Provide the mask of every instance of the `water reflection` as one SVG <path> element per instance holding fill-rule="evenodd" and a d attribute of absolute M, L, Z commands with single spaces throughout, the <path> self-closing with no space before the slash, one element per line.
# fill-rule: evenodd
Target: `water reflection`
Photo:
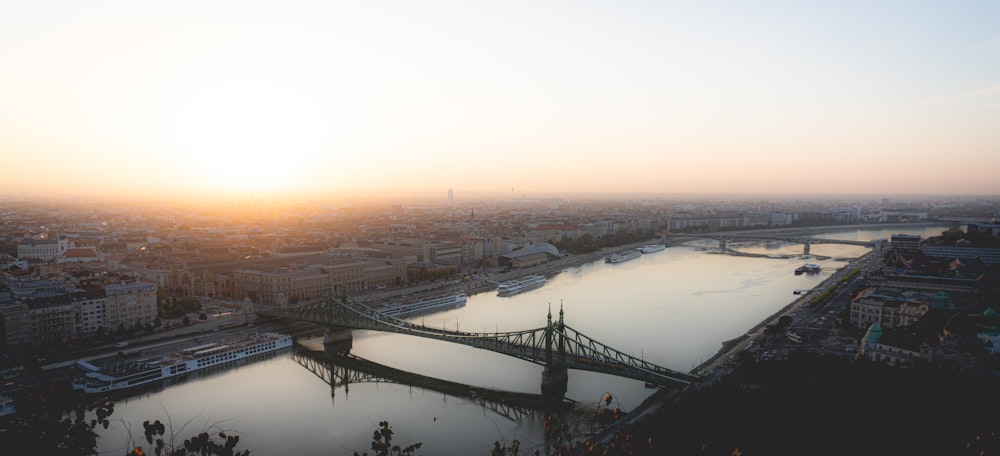
<path fill-rule="evenodd" d="M 372 383 L 390 383 L 416 387 L 438 392 L 477 403 L 482 407 L 514 423 L 520 422 L 529 417 L 543 417 L 549 414 L 561 414 L 569 410 L 575 402 L 564 398 L 551 398 L 536 394 L 503 391 L 464 384 L 405 371 L 374 362 L 349 353 L 350 343 L 339 347 L 327 345 L 324 351 L 312 350 L 300 345 L 296 346 L 292 359 L 321 379 L 331 387 L 331 399 L 335 398 L 337 389 L 342 389 L 346 398 L 349 392 L 351 384 Z"/>
<path fill-rule="evenodd" d="M 866 247 L 832 244 L 813 244 L 810 257 L 802 256 L 802 244 L 730 245 L 744 252 L 790 256 L 786 258 L 758 258 L 707 253 L 719 245 L 710 241 L 669 248 L 622 264 L 588 263 L 553 275 L 542 288 L 504 299 L 490 293 L 471 294 L 465 307 L 414 319 L 423 325 L 471 331 L 506 332 L 544 326 L 548 308 L 565 307 L 567 324 L 606 344 L 659 365 L 686 372 L 718 352 L 722 342 L 742 334 L 796 298 L 792 290 L 813 288 L 847 263 L 842 259 L 859 257 L 868 251 Z M 297 354 L 279 354 L 274 357 L 158 391 L 144 393 L 115 404 L 115 423 L 100 436 L 101 452 L 119 454 L 131 435 L 125 424 L 172 417 L 176 425 L 191 420 L 188 430 L 198 430 L 221 420 L 241 435 L 241 446 L 256 454 L 344 454 L 367 449 L 369 439 L 379 420 L 387 420 L 408 439 L 424 442 L 427 454 L 487 454 L 496 439 L 520 438 L 525 449 L 544 446 L 543 420 L 531 413 L 514 423 L 509 416 L 486 408 L 470 397 L 453 396 L 421 386 L 387 382 L 353 383 L 334 387 L 297 362 Z M 456 344 L 397 334 L 355 331 L 351 355 L 397 370 L 477 388 L 538 395 L 542 367 L 516 358 Z M 594 409 L 605 393 L 611 392 L 622 409 L 633 410 L 652 393 L 642 382 L 593 372 L 570 370 L 566 397 L 576 401 L 576 409 Z M 882 239 L 903 230 L 836 232 L 817 236 L 853 240 Z M 794 275 L 794 269 L 806 262 L 819 263 L 823 271 L 814 275 Z M 940 234 L 942 227 L 907 231 L 925 237 Z"/>

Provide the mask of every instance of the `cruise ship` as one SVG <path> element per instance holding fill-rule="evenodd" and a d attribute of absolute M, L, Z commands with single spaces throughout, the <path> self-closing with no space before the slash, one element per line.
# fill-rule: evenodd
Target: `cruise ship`
<path fill-rule="evenodd" d="M 465 305 L 467 301 L 467 296 L 464 292 L 459 294 L 439 297 L 419 302 L 400 305 L 379 310 L 382 314 L 398 318 L 405 318 L 411 316 L 442 310 L 452 309 L 461 307 Z"/>
<path fill-rule="evenodd" d="M 639 250 L 642 254 L 646 254 L 655 252 L 663 250 L 666 248 L 664 244 L 653 244 L 649 245 L 646 245 L 639 248 Z"/>
<path fill-rule="evenodd" d="M 87 393 L 101 393 L 131 388 L 181 375 L 275 351 L 287 347 L 291 347 L 293 343 L 291 336 L 277 333 L 265 333 L 257 335 L 249 336 L 227 343 L 212 343 L 190 348 L 170 354 L 158 359 L 131 361 L 105 370 L 83 360 L 77 361 L 77 365 L 87 371 L 72 381 L 72 387 Z"/>
<path fill-rule="evenodd" d="M 807 263 L 794 270 L 796 275 L 799 275 L 805 273 L 811 274 L 820 272 L 821 268 L 819 265 L 811 263 Z"/>
<path fill-rule="evenodd" d="M 627 251 L 618 252 L 606 257 L 605 262 L 614 264 L 634 259 L 639 258 L 641 255 L 640 251 L 634 250 L 625 250 Z"/>
<path fill-rule="evenodd" d="M 546 283 L 546 278 L 541 275 L 531 275 L 521 278 L 504 282 L 497 287 L 498 296 L 508 296 L 530 289 L 540 287 Z"/>

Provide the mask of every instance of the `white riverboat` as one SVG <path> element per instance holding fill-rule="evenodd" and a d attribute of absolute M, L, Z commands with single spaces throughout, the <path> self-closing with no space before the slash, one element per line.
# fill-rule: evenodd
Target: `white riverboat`
<path fill-rule="evenodd" d="M 655 252 L 664 250 L 666 248 L 664 244 L 652 244 L 643 246 L 638 249 L 642 254 L 647 254 Z"/>
<path fill-rule="evenodd" d="M 543 275 L 530 275 L 521 278 L 507 281 L 498 285 L 497 292 L 499 296 L 508 296 L 531 289 L 537 288 L 545 284 L 547 280 Z"/>
<path fill-rule="evenodd" d="M 131 361 L 106 368 L 102 368 L 81 360 L 76 364 L 86 372 L 72 381 L 73 388 L 89 393 L 100 393 L 131 388 L 208 368 L 249 358 L 293 346 L 292 336 L 275 333 L 263 333 L 228 342 L 207 344 L 182 350 L 157 359 Z"/>
<path fill-rule="evenodd" d="M 635 259 L 640 257 L 641 255 L 640 251 L 636 250 L 626 250 L 624 251 L 615 253 L 609 256 L 605 260 L 605 262 L 614 264 Z"/>
<path fill-rule="evenodd" d="M 410 303 L 386 308 L 378 310 L 382 314 L 398 318 L 405 318 L 411 316 L 443 310 L 459 308 L 465 305 L 467 301 L 467 296 L 464 292 L 459 294 L 439 297 L 414 303 Z"/>

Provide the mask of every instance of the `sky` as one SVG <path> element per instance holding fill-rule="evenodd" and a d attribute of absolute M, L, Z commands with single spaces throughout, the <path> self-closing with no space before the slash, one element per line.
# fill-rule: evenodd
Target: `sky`
<path fill-rule="evenodd" d="M 525 195 L 572 192 L 782 194 L 1000 194 L 1000 1 L 879 1 L 434 1 L 96 1 L 0 1 L 0 194 L 137 194 L 393 193 L 489 193 Z"/>

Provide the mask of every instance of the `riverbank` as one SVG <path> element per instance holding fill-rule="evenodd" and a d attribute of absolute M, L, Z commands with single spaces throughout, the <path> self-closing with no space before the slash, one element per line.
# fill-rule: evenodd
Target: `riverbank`
<path fill-rule="evenodd" d="M 707 360 L 690 371 L 691 374 L 706 377 L 711 375 L 731 356 L 745 349 L 747 345 L 757 338 L 764 335 L 764 329 L 768 326 L 777 323 L 781 317 L 792 314 L 799 310 L 801 306 L 808 305 L 812 297 L 810 293 L 802 294 L 782 308 L 770 315 L 753 327 L 745 334 L 730 340 L 723 342 L 723 347 L 714 355 Z M 869 252 L 851 261 L 821 282 L 816 288 L 827 289 L 836 288 L 843 277 L 844 273 L 854 267 L 868 256 L 875 253 Z"/>
<path fill-rule="evenodd" d="M 746 349 L 756 340 L 764 335 L 764 331 L 767 326 L 777 323 L 781 317 L 795 313 L 804 305 L 808 306 L 811 295 L 805 294 L 800 296 L 770 315 L 748 330 L 748 332 L 732 339 L 722 342 L 722 348 L 711 357 L 691 370 L 691 374 L 703 378 L 702 382 L 689 385 L 683 388 L 662 388 L 648 397 L 622 419 L 595 439 L 607 444 L 614 437 L 614 433 L 635 423 L 644 417 L 654 414 L 666 405 L 674 402 L 689 392 L 696 392 L 706 385 L 716 380 L 724 371 L 726 364 L 740 352 Z M 855 259 L 823 281 L 817 288 L 836 287 L 842 278 L 844 273 L 873 252 L 869 252 Z"/>
<path fill-rule="evenodd" d="M 389 300 L 418 300 L 442 295 L 464 293 L 470 296 L 476 294 L 494 291 L 499 283 L 528 275 L 537 274 L 549 278 L 564 270 L 601 260 L 606 256 L 614 252 L 630 248 L 635 249 L 641 246 L 656 242 L 656 240 L 646 240 L 638 242 L 619 246 L 604 248 L 597 251 L 583 254 L 570 254 L 538 265 L 501 272 L 493 271 L 484 272 L 478 280 L 457 282 L 443 284 L 439 283 L 392 289 L 361 295 L 352 295 L 353 298 L 363 302 Z M 672 245 L 690 241 L 689 238 Z M 668 247 L 673 244 L 666 243 Z"/>
<path fill-rule="evenodd" d="M 629 244 L 606 248 L 586 254 L 572 254 L 535 266 L 503 272 L 484 272 L 479 279 L 467 282 L 435 283 L 399 288 L 395 288 L 351 296 L 363 302 L 370 301 L 431 298 L 435 296 L 463 292 L 469 295 L 493 291 L 500 282 L 531 274 L 538 274 L 550 277 L 563 270 L 599 260 L 614 252 L 626 249 L 634 249 L 652 243 L 662 243 L 667 247 L 679 246 L 698 239 L 692 237 L 672 238 L 669 234 L 656 239 L 650 239 Z M 737 236 L 768 235 L 802 236 L 835 231 L 846 231 L 864 229 L 883 229 L 897 227 L 903 230 L 916 227 L 939 226 L 950 226 L 949 223 L 932 221 L 925 222 L 810 226 L 799 227 L 768 228 L 707 233 L 707 235 L 729 234 Z M 771 255 L 752 254 L 731 250 L 719 253 L 752 257 L 770 257 Z"/>

